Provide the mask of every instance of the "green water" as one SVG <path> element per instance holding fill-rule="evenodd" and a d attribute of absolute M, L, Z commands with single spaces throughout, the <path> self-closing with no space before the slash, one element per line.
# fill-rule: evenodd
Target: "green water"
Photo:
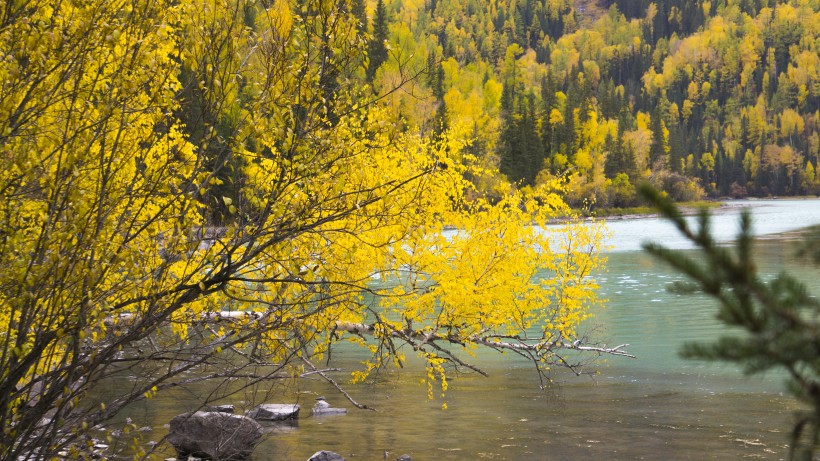
<path fill-rule="evenodd" d="M 328 385 L 316 380 L 271 383 L 264 400 L 273 403 L 301 403 L 304 415 L 294 426 L 269 426 L 265 440 L 254 453 L 255 461 L 305 460 L 317 450 L 332 450 L 351 460 L 371 460 L 394 459 L 405 452 L 417 460 L 457 460 L 490 459 L 517 460 L 687 460 L 784 459 L 793 410 L 798 408 L 791 398 L 782 393 L 782 376 L 747 377 L 730 366 L 681 360 L 676 353 L 685 341 L 713 339 L 725 330 L 714 320 L 714 303 L 705 297 L 672 295 L 665 288 L 680 277 L 639 251 L 616 251 L 610 254 L 606 271 L 596 275 L 607 305 L 595 308 L 594 319 L 584 326 L 609 345 L 627 343 L 637 359 L 611 357 L 594 364 L 599 373 L 594 379 L 556 371 L 554 385 L 546 391 L 540 391 L 538 378 L 529 364 L 511 357 L 482 353 L 477 362 L 491 376 L 455 375 L 447 395 L 448 410 L 441 410 L 441 400 L 428 401 L 418 365 L 412 362 L 406 370 L 382 374 L 377 385 L 346 385 L 347 389 L 355 399 L 377 408 L 378 412 L 356 410 Z M 165 433 L 164 425 L 175 415 L 190 410 L 209 389 L 195 388 L 168 394 L 128 413 L 138 424 L 152 427 L 146 438 L 158 441 Z M 795 260 L 790 239 L 767 238 L 758 245 L 759 265 L 763 274 L 774 274 L 787 267 L 820 292 L 819 270 Z M 351 408 L 345 416 L 309 417 L 309 409 L 317 395 L 325 395 L 333 405 Z M 336 353 L 332 365 L 348 370 L 355 365 L 355 354 Z M 229 400 L 240 408 L 253 405 L 250 394 Z"/>

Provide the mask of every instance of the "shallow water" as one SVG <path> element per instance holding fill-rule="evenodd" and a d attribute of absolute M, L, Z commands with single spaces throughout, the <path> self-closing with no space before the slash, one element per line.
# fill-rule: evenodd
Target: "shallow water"
<path fill-rule="evenodd" d="M 293 426 L 270 426 L 265 441 L 255 450 L 255 461 L 304 460 L 321 449 L 338 452 L 348 460 L 363 459 L 372 460 L 393 459 L 406 452 L 416 460 L 502 459 L 507 460 L 688 460 L 783 459 L 795 402 L 782 392 L 781 376 L 748 377 L 729 366 L 681 360 L 676 353 L 685 341 L 716 339 L 724 330 L 714 319 L 714 303 L 703 296 L 681 296 L 667 292 L 667 285 L 681 277 L 641 252 L 628 249 L 647 236 L 653 236 L 672 246 L 686 247 L 646 220 L 639 226 L 626 220 L 613 223 L 616 250 L 610 254 L 606 271 L 596 275 L 608 304 L 595 308 L 594 319 L 585 326 L 610 345 L 626 343 L 638 359 L 611 357 L 595 364 L 599 374 L 593 378 L 556 371 L 555 384 L 546 391 L 540 391 L 538 377 L 527 362 L 483 352 L 476 361 L 491 376 L 454 375 L 446 399 L 449 408 L 442 411 L 440 399 L 429 401 L 418 379 L 422 376 L 419 364 L 411 362 L 406 370 L 382 374 L 377 385 L 346 385 L 354 398 L 380 410 L 376 412 L 357 410 L 323 382 L 307 380 L 297 385 L 273 382 L 268 402 L 297 402 L 303 405 L 303 417 Z M 158 440 L 171 417 L 195 407 L 203 388 L 166 394 L 128 414 L 139 424 L 154 427 L 149 438 Z M 757 250 L 762 274 L 773 274 L 789 267 L 820 293 L 820 270 L 792 258 L 793 248 L 789 239 L 770 237 L 759 242 Z M 764 209 L 756 226 L 758 233 L 782 232 L 820 223 L 820 201 L 801 201 Z M 325 395 L 333 405 L 351 408 L 348 415 L 310 418 L 309 409 L 317 395 Z M 734 209 L 718 218 L 726 241 L 736 232 Z M 337 353 L 333 365 L 349 370 L 357 358 L 355 352 Z M 240 397 L 225 403 L 246 404 Z"/>

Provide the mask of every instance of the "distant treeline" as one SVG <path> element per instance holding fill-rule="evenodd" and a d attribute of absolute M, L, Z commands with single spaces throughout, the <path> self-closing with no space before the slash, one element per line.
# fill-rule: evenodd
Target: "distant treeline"
<path fill-rule="evenodd" d="M 359 16 L 371 33 L 386 38 L 385 49 L 371 45 L 366 77 L 376 89 L 387 88 L 413 68 L 423 73 L 411 90 L 392 95 L 395 112 L 407 128 L 435 134 L 449 129 L 473 140 L 466 161 L 485 164 L 488 174 L 475 180 L 489 195 L 502 181 L 491 172 L 500 172 L 520 187 L 533 186 L 560 175 L 570 184 L 569 200 L 575 205 L 624 206 L 634 203 L 633 184 L 648 180 L 679 201 L 707 196 L 790 195 L 819 193 L 820 185 L 815 171 L 820 150 L 820 49 L 820 0 L 725 0 L 615 0 L 611 1 L 523 0 L 380 0 Z"/>

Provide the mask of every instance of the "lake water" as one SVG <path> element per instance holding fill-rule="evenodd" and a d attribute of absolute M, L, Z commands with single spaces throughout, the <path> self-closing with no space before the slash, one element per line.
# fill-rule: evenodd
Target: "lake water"
<path fill-rule="evenodd" d="M 688 248 L 666 223 L 654 218 L 610 222 L 612 248 L 606 270 L 596 275 L 607 305 L 594 309 L 594 319 L 586 325 L 597 337 L 611 345 L 626 343 L 638 359 L 611 357 L 594 364 L 599 373 L 594 379 L 555 372 L 555 385 L 546 391 L 539 390 L 539 380 L 528 363 L 488 353 L 478 356 L 478 363 L 491 376 L 460 375 L 453 377 L 447 396 L 448 410 L 441 410 L 441 400 L 427 401 L 418 363 L 400 372 L 384 373 L 376 385 L 347 385 L 352 397 L 379 410 L 374 412 L 353 409 L 342 396 L 321 382 L 308 380 L 286 386 L 279 382 L 272 384 L 268 401 L 303 404 L 304 416 L 295 426 L 271 426 L 265 440 L 254 453 L 255 461 L 305 460 L 318 449 L 338 452 L 348 460 L 384 460 L 407 453 L 415 460 L 689 460 L 784 459 L 795 402 L 783 392 L 779 376 L 746 377 L 730 366 L 681 360 L 676 353 L 684 341 L 715 339 L 723 330 L 714 319 L 715 303 L 704 297 L 674 295 L 665 288 L 680 277 L 639 250 L 641 241 L 652 238 L 674 248 Z M 820 200 L 742 202 L 753 207 L 756 234 L 766 237 L 757 244 L 761 272 L 773 274 L 790 268 L 820 293 L 820 271 L 793 258 L 792 240 L 774 235 L 820 223 Z M 160 439 L 170 418 L 197 406 L 197 390 L 167 394 L 130 414 L 137 424 L 154 426 L 149 438 Z M 737 231 L 738 204 L 720 210 L 713 226 L 720 238 L 728 242 Z M 334 405 L 351 408 L 347 416 L 309 417 L 309 409 L 317 395 L 325 395 Z M 353 353 L 341 358 L 333 365 L 348 369 L 358 359 Z"/>

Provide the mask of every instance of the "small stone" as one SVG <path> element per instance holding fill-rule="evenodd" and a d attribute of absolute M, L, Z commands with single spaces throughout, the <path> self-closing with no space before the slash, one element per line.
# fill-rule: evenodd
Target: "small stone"
<path fill-rule="evenodd" d="M 328 451 L 323 450 L 315 453 L 306 461 L 344 461 L 344 458 L 340 455 L 334 452 Z"/>
<path fill-rule="evenodd" d="M 235 406 L 232 404 L 223 404 L 219 405 L 216 405 L 207 407 L 206 411 L 220 412 L 225 413 L 233 414 L 235 410 Z"/>
<path fill-rule="evenodd" d="M 345 414 L 347 413 L 347 409 L 343 408 L 314 408 L 312 412 L 314 416 L 338 415 Z"/>
<path fill-rule="evenodd" d="M 317 416 L 333 415 L 346 414 L 348 409 L 340 408 L 332 408 L 328 402 L 322 397 L 318 397 L 316 403 L 312 409 L 312 415 Z"/>
<path fill-rule="evenodd" d="M 298 418 L 300 407 L 298 404 L 261 404 L 249 412 L 248 411 L 248 416 L 254 419 L 270 421 L 280 421 L 294 419 Z"/>

